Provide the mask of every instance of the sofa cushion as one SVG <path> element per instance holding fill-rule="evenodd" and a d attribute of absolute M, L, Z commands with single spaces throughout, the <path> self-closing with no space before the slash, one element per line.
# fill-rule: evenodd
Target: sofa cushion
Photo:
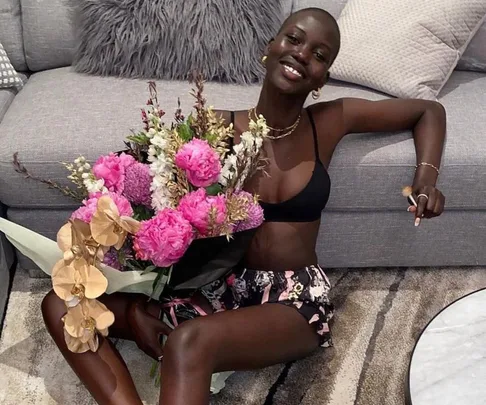
<path fill-rule="evenodd" d="M 486 22 L 484 22 L 471 41 L 458 63 L 457 70 L 486 72 Z M 324 9 L 334 16 L 337 20 L 349 0 L 293 0 L 292 11 L 293 12 L 310 7 L 316 7 Z"/>
<path fill-rule="evenodd" d="M 18 89 L 14 88 L 8 88 L 4 89 L 0 89 L 0 122 L 1 122 L 4 116 L 18 91 Z M 19 77 L 20 77 L 23 83 L 26 83 L 28 79 L 28 76 L 22 73 L 19 73 Z"/>
<path fill-rule="evenodd" d="M 188 80 L 196 70 L 207 79 L 227 83 L 250 84 L 262 81 L 265 70 L 261 60 L 265 47 L 278 30 L 284 17 L 279 0 L 268 0 L 263 3 L 258 0 L 248 0 L 244 2 L 220 0 L 157 0 L 148 1 L 129 0 L 78 0 L 75 12 L 76 19 L 77 45 L 73 65 L 78 72 L 107 76 L 177 80 Z"/>
<path fill-rule="evenodd" d="M 419 4 L 414 0 L 389 0 L 385 2 L 377 2 L 373 0 L 349 0 L 338 20 L 341 31 L 341 50 L 329 72 L 333 78 L 366 86 L 398 97 L 409 98 L 435 99 L 452 72 L 471 39 L 486 17 L 486 3 L 481 0 L 430 0 Z"/>
<path fill-rule="evenodd" d="M 27 67 L 24 55 L 22 36 L 21 11 L 20 4 L 20 0 L 0 0 L 0 41 L 3 45 L 12 64 L 17 71 L 27 71 Z"/>
<path fill-rule="evenodd" d="M 475 35 L 458 64 L 457 69 L 460 70 L 468 70 L 473 71 L 486 72 L 486 21 L 483 24 Z"/>
<path fill-rule="evenodd" d="M 0 122 L 7 111 L 9 107 L 15 96 L 16 91 L 13 89 L 0 89 Z"/>
<path fill-rule="evenodd" d="M 338 19 L 341 12 L 345 6 L 348 0 L 293 0 L 292 9 L 292 13 L 303 9 L 312 7 L 321 8 L 327 11 L 336 19 Z"/>
<path fill-rule="evenodd" d="M 70 0 L 51 0 L 47 1 L 29 0 L 20 0 L 22 8 L 22 18 L 23 38 L 26 63 L 31 71 L 37 71 L 71 65 L 72 61 L 75 44 L 72 22 L 71 21 L 71 9 L 69 5 Z"/>
<path fill-rule="evenodd" d="M 34 74 L 13 102 L 0 126 L 0 200 L 9 206 L 21 208 L 58 208 L 75 207 L 76 203 L 41 184 L 24 178 L 11 168 L 12 154 L 18 151 L 20 160 L 35 174 L 66 184 L 66 172 L 58 162 L 71 161 L 81 153 L 92 161 L 102 154 L 123 148 L 123 139 L 130 129 L 139 129 L 141 124 L 139 111 L 148 97 L 147 83 L 141 80 L 119 79 L 80 75 L 67 67 Z M 390 134 L 363 134 L 347 136 L 337 149 L 330 170 L 333 185 L 328 210 L 365 210 L 403 209 L 407 206 L 400 194 L 402 186 L 411 183 L 415 161 L 413 141 L 409 132 Z M 486 75 L 472 72 L 455 72 L 443 91 L 441 100 L 448 111 L 448 138 L 439 185 L 447 197 L 447 208 L 486 208 L 484 193 L 486 189 L 486 139 L 483 134 L 486 123 Z M 206 89 L 206 96 L 210 104 L 223 109 L 244 109 L 255 105 L 259 94 L 259 86 L 242 87 L 208 82 Z M 188 94 L 190 87 L 186 82 L 158 82 L 159 98 L 170 117 L 180 96 L 183 111 L 188 112 L 193 101 Z M 323 99 L 333 99 L 341 97 L 361 97 L 376 100 L 387 96 L 360 87 L 332 81 L 323 92 Z"/>

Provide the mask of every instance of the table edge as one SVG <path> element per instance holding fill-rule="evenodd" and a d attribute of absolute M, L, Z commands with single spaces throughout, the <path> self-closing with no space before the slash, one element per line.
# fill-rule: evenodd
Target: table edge
<path fill-rule="evenodd" d="M 413 349 L 411 353 L 408 367 L 406 379 L 405 396 L 405 401 L 406 405 L 413 405 L 411 396 L 410 377 L 411 367 L 416 348 L 422 336 L 432 322 L 444 311 L 459 301 L 468 297 L 469 296 L 477 293 L 486 290 L 486 287 L 476 290 L 471 292 L 451 302 L 434 315 L 431 320 L 429 320 L 425 326 L 421 331 L 415 342 Z"/>

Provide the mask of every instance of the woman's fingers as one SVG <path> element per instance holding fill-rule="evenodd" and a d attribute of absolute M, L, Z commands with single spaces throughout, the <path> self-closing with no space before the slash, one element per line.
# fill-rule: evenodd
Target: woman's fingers
<path fill-rule="evenodd" d="M 415 212 L 415 226 L 419 226 L 422 218 L 424 217 L 427 205 L 428 200 L 428 196 L 424 193 L 419 193 L 416 198 L 417 204 L 417 208 Z"/>
<path fill-rule="evenodd" d="M 444 210 L 445 198 L 439 190 L 431 186 L 425 186 L 417 190 L 413 193 L 413 197 L 417 203 L 417 207 L 410 205 L 407 209 L 407 211 L 414 213 L 415 219 L 415 226 L 419 226 L 422 218 L 432 218 L 441 215 Z"/>
<path fill-rule="evenodd" d="M 143 305 L 136 305 L 134 309 L 133 308 L 134 314 L 133 318 L 135 323 L 133 326 L 135 335 L 138 337 L 136 342 L 139 348 L 152 358 L 159 359 L 163 354 L 163 350 L 160 341 L 160 335 L 168 335 L 172 332 L 171 328 L 159 319 L 148 312 Z"/>

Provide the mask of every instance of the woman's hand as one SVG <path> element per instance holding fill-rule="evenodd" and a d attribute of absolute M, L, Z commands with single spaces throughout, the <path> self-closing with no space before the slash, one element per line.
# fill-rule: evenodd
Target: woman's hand
<path fill-rule="evenodd" d="M 414 205 L 409 206 L 408 211 L 415 214 L 415 226 L 419 225 L 422 218 L 432 218 L 441 215 L 444 210 L 445 198 L 441 191 L 440 191 L 432 185 L 427 185 L 423 186 L 414 186 L 412 195 L 417 203 L 417 207 L 413 206 Z"/>
<path fill-rule="evenodd" d="M 164 353 L 160 342 L 160 335 L 169 335 L 172 330 L 169 326 L 147 311 L 147 303 L 141 300 L 132 303 L 128 309 L 127 320 L 133 332 L 137 346 L 149 356 L 159 361 Z"/>

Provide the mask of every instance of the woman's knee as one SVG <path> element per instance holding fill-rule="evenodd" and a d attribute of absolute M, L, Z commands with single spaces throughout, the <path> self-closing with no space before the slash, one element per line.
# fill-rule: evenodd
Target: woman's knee
<path fill-rule="evenodd" d="M 67 311 L 64 302 L 57 296 L 52 289 L 43 299 L 41 305 L 41 309 L 44 321 L 48 329 L 51 330 L 57 326 L 62 326 L 61 318 L 65 315 Z"/>
<path fill-rule="evenodd" d="M 205 322 L 201 322 L 200 317 L 183 323 L 179 326 L 170 334 L 164 347 L 164 360 L 174 361 L 181 366 L 186 366 L 194 367 L 194 365 L 209 364 L 215 350 L 217 350 L 217 334 L 215 330 L 210 328 Z"/>

